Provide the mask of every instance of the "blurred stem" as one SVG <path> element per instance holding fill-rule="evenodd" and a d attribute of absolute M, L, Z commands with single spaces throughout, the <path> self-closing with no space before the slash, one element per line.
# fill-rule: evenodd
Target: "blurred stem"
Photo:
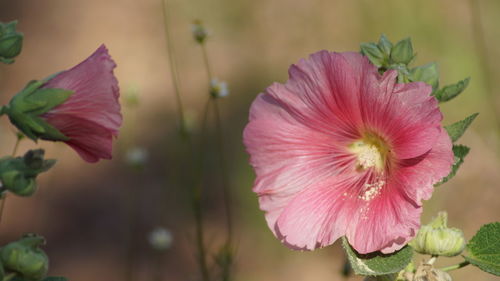
<path fill-rule="evenodd" d="M 218 103 L 218 97 L 215 95 L 211 95 L 210 100 L 212 103 L 215 116 L 215 121 L 217 140 L 218 147 L 220 155 L 219 156 L 222 179 L 223 199 L 226 212 L 226 230 L 227 234 L 225 246 L 225 250 L 230 251 L 232 250 L 232 215 L 230 199 L 231 199 L 227 175 L 226 159 L 224 149 L 222 126 L 221 116 Z M 201 46 L 204 63 L 209 81 L 209 89 L 210 89 L 213 78 L 205 41 L 199 44 Z M 222 280 L 229 280 L 230 270 L 230 264 L 224 263 Z M 231 253 L 225 253 L 228 255 Z"/>
<path fill-rule="evenodd" d="M 172 80 L 174 87 L 179 117 L 181 137 L 186 143 L 190 155 L 190 159 L 196 163 L 196 158 L 190 134 L 186 127 L 183 105 L 180 91 L 179 80 L 175 60 L 175 54 L 169 30 L 168 5 L 167 0 L 162 0 L 163 15 L 164 21 L 164 25 L 168 56 L 170 65 Z M 192 180 L 190 190 L 191 192 L 195 223 L 196 242 L 198 254 L 198 261 L 203 281 L 210 281 L 210 277 L 207 263 L 205 246 L 204 242 L 203 221 L 203 215 L 201 205 L 201 197 L 202 193 L 201 180 L 201 169 L 195 176 L 194 179 L 190 178 Z"/>
<path fill-rule="evenodd" d="M 469 0 L 470 13 L 471 15 L 474 40 L 477 51 L 480 61 L 480 66 L 482 67 L 484 75 L 484 79 L 487 93 L 492 105 L 495 125 L 497 128 L 497 137 L 498 135 L 498 131 L 500 128 L 500 114 L 497 108 L 499 105 L 498 101 L 493 91 L 491 64 L 492 59 L 488 57 L 488 50 L 482 25 L 481 18 L 480 6 L 479 0 Z"/>
<path fill-rule="evenodd" d="M 466 266 L 470 264 L 468 261 L 465 261 L 461 262 L 461 263 L 446 267 L 442 268 L 441 269 L 441 270 L 446 272 L 448 271 L 452 271 L 458 269 L 459 269 Z"/>
<path fill-rule="evenodd" d="M 16 140 L 11 156 L 14 157 L 15 157 L 16 154 L 19 147 L 19 145 L 23 138 L 24 138 L 22 134 L 18 133 L 16 135 Z"/>

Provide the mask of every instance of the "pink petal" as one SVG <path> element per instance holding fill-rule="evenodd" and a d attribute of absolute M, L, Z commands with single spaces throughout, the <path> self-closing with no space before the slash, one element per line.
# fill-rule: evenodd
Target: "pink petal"
<path fill-rule="evenodd" d="M 347 215 L 350 209 L 346 207 L 344 202 L 345 198 L 343 194 L 346 189 L 342 180 L 332 177 L 317 184 L 313 187 L 304 190 L 292 199 L 283 210 L 274 226 L 277 235 L 282 241 L 286 245 L 293 249 L 301 249 L 312 250 L 316 248 L 326 246 L 331 244 L 340 237 L 344 235 L 350 219 Z"/>
<path fill-rule="evenodd" d="M 108 129 L 99 125 L 99 124 L 68 114 L 59 114 L 57 115 L 52 115 L 47 118 L 47 122 L 55 127 L 71 139 L 65 142 L 69 145 L 86 161 L 91 163 L 96 162 L 100 159 L 112 159 L 112 149 L 113 133 Z"/>
<path fill-rule="evenodd" d="M 117 66 L 109 55 L 106 48 L 103 44 L 86 60 L 69 70 L 62 72 L 43 86 L 45 88 L 60 88 L 74 91 L 74 93 L 67 101 L 53 109 L 50 113 L 55 114 L 70 114 L 74 116 L 94 122 L 117 133 L 122 121 L 122 117 L 120 111 L 120 105 L 118 102 L 119 94 L 118 83 L 113 73 L 113 69 Z"/>

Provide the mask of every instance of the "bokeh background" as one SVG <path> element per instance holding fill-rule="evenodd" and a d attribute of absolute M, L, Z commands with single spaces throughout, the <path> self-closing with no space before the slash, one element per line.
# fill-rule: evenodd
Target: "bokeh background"
<path fill-rule="evenodd" d="M 207 79 L 199 46 L 192 39 L 191 24 L 194 19 L 202 19 L 211 34 L 207 47 L 214 74 L 229 84 L 231 95 L 221 101 L 224 146 L 229 168 L 227 172 L 233 197 L 233 212 L 237 245 L 234 280 L 343 280 L 339 273 L 345 260 L 339 243 L 315 252 L 294 252 L 281 245 L 268 229 L 251 188 L 254 175 L 248 164 L 241 137 L 247 119 L 249 106 L 254 97 L 274 81 L 286 81 L 289 65 L 321 49 L 340 51 L 357 51 L 361 42 L 376 41 L 383 32 L 394 42 L 410 35 L 418 55 L 415 66 L 436 60 L 440 67 L 442 86 L 472 76 L 467 92 L 443 106 L 446 125 L 478 111 L 480 115 L 460 142 L 473 148 L 458 176 L 436 190 L 432 199 L 425 204 L 423 222 L 427 221 L 440 210 L 448 210 L 450 225 L 462 228 L 469 239 L 482 224 L 500 220 L 500 151 L 499 147 L 500 81 L 500 2 L 496 0 L 341 1 L 329 0 L 204 0 L 169 0 L 168 17 L 189 127 L 197 136 L 203 105 L 207 98 Z M 167 53 L 161 0 L 18 0 L 14 1 L 0 0 L 0 21 L 19 20 L 19 30 L 25 33 L 25 46 L 14 65 L 0 65 L 0 99 L 4 104 L 31 79 L 38 79 L 74 65 L 85 58 L 104 42 L 118 65 L 115 73 L 120 81 L 125 122 L 114 151 L 115 159 L 92 165 L 84 163 L 71 149 L 60 144 L 24 141 L 19 152 L 38 146 L 47 149 L 47 156 L 60 159 L 56 167 L 40 177 L 39 190 L 33 198 L 9 197 L 0 226 L 0 242 L 12 241 L 25 232 L 36 232 L 48 238 L 46 250 L 51 259 L 51 274 L 67 276 L 72 281 L 103 280 L 112 281 L 152 279 L 160 270 L 165 280 L 199 280 L 193 239 L 194 227 L 187 190 L 178 178 L 192 176 L 192 170 L 183 164 L 188 156 L 181 148 L 177 132 L 176 106 Z M 224 235 L 224 213 L 213 121 L 208 128 L 207 156 L 203 200 L 207 242 L 212 249 L 219 247 Z M 147 236 L 157 226 L 168 228 L 174 235 L 173 246 L 161 256 L 149 246 Z M 125 152 L 136 146 L 147 148 L 150 160 L 140 172 L 126 164 Z M 0 155 L 10 154 L 15 140 L 13 127 L 2 119 Z M 471 266 L 452 274 L 456 280 L 499 280 Z M 438 265 L 452 265 L 460 258 L 438 260 Z M 138 96 L 138 105 L 130 103 L 130 96 Z"/>

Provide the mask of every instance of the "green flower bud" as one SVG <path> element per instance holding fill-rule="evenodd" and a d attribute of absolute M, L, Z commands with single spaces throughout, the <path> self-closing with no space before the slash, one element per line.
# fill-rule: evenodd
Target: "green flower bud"
<path fill-rule="evenodd" d="M 3 247 L 0 251 L 0 258 L 5 268 L 12 271 L 19 273 L 23 278 L 37 281 L 43 279 L 47 274 L 49 261 L 47 255 L 37 246 L 39 246 L 45 243 L 44 237 L 36 236 L 26 236 L 15 242 L 12 242 Z"/>
<path fill-rule="evenodd" d="M 396 43 L 391 50 L 391 52 L 390 56 L 393 62 L 407 65 L 414 57 L 412 44 L 410 38 L 406 38 Z"/>
<path fill-rule="evenodd" d="M 414 250 L 422 254 L 427 254 L 431 255 L 452 257 L 460 254 L 464 249 L 466 242 L 462 231 L 455 228 L 447 228 L 447 212 L 440 212 L 438 215 L 430 224 L 422 226 L 417 235 L 409 244 L 414 248 Z"/>
<path fill-rule="evenodd" d="M 15 30 L 17 23 L 17 21 L 13 21 L 8 23 L 0 23 L 0 61 L 9 64 L 14 62 L 13 58 L 14 58 L 20 54 L 22 47 L 23 40 L 24 34 L 20 33 Z"/>
<path fill-rule="evenodd" d="M 52 167 L 55 164 L 55 160 L 44 160 L 44 151 L 40 149 L 41 150 L 30 150 L 22 157 L 5 157 L 0 159 L 0 180 L 4 188 L 17 195 L 22 196 L 31 196 L 36 190 L 36 178 L 38 174 L 46 171 Z"/>

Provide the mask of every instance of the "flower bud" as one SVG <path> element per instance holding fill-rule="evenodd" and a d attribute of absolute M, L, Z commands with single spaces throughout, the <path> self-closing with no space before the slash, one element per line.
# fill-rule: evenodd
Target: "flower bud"
<path fill-rule="evenodd" d="M 44 160 L 44 151 L 40 149 L 38 150 L 30 150 L 22 157 L 5 157 L 0 159 L 0 180 L 4 188 L 17 195 L 22 196 L 31 196 L 36 190 L 36 178 L 38 174 L 46 171 L 52 167 L 55 163 L 55 160 Z"/>
<path fill-rule="evenodd" d="M 3 247 L 0 251 L 0 257 L 4 267 L 9 270 L 19 273 L 23 278 L 31 280 L 42 280 L 47 274 L 49 261 L 47 255 L 38 247 L 46 242 L 42 237 L 34 235 L 36 236 L 26 236 L 15 242 L 12 242 Z"/>
<path fill-rule="evenodd" d="M 203 44 L 208 36 L 208 32 L 207 31 L 202 24 L 203 23 L 199 20 L 195 20 L 193 23 L 192 27 L 192 31 L 194 39 L 200 44 Z"/>
<path fill-rule="evenodd" d="M 413 58 L 414 57 L 412 44 L 410 38 L 406 38 L 396 43 L 391 50 L 391 52 L 390 56 L 393 62 L 397 63 L 401 63 L 407 65 Z"/>
<path fill-rule="evenodd" d="M 145 148 L 139 147 L 132 147 L 134 148 L 129 149 L 126 154 L 126 160 L 127 164 L 133 167 L 138 169 L 143 168 L 146 163 L 148 159 L 148 152 Z"/>
<path fill-rule="evenodd" d="M 436 218 L 432 222 L 427 225 L 422 226 L 417 235 L 409 244 L 414 248 L 414 250 L 422 254 L 452 257 L 460 254 L 464 249 L 466 242 L 462 231 L 456 228 L 447 228 L 447 212 L 440 212 Z"/>
<path fill-rule="evenodd" d="M 16 29 L 17 21 L 13 21 L 8 23 L 0 23 L 0 61 L 9 64 L 14 62 L 13 58 L 14 58 L 20 54 L 22 48 L 23 38 L 24 37 L 22 33 L 16 32 L 15 27 Z"/>
<path fill-rule="evenodd" d="M 170 231 L 166 229 L 161 227 L 158 227 L 152 231 L 149 236 L 149 241 L 152 247 L 156 250 L 162 251 L 168 249 L 171 245 L 173 241 L 173 237 L 171 232 Z"/>
<path fill-rule="evenodd" d="M 218 79 L 214 79 L 216 78 L 212 79 L 210 84 L 211 88 L 210 89 L 210 93 L 212 97 L 217 98 L 225 97 L 229 95 L 229 92 L 227 84 L 225 81 L 220 81 L 219 83 Z"/>

